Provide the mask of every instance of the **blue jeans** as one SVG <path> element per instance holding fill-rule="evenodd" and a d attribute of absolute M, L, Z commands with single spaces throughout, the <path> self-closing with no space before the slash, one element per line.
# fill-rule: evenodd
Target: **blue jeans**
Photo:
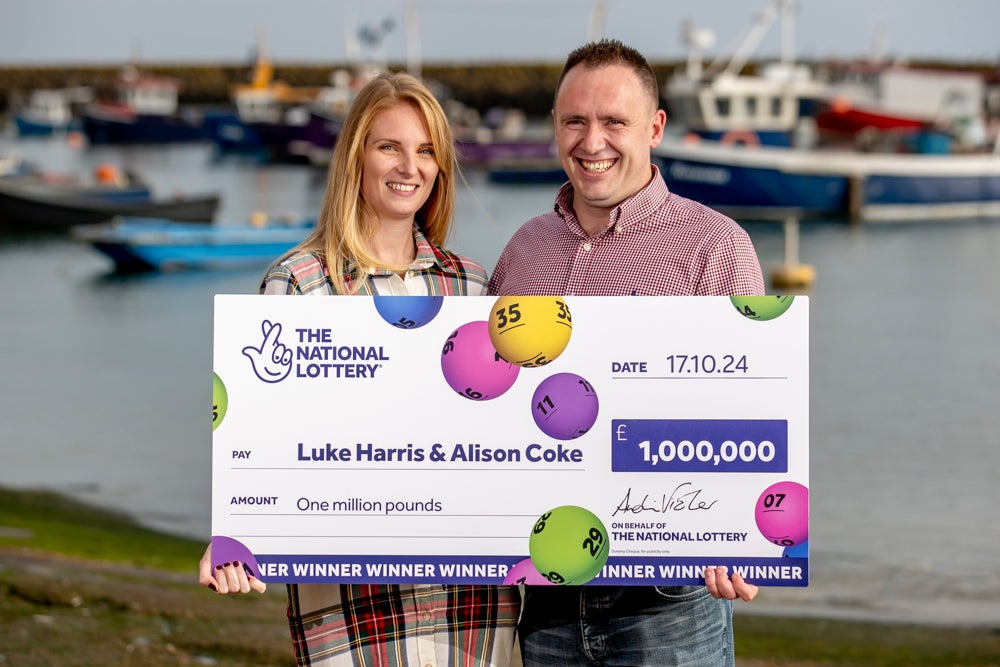
<path fill-rule="evenodd" d="M 703 586 L 619 587 L 530 586 L 525 588 L 525 599 L 518 629 L 524 667 L 564 665 L 606 667 L 734 667 L 732 615 L 732 601 L 714 599 Z"/>

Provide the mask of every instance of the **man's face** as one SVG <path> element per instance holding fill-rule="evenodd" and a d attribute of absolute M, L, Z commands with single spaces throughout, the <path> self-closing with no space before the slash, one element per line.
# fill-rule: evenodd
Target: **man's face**
<path fill-rule="evenodd" d="M 574 207 L 579 215 L 607 215 L 607 211 L 645 187 L 650 179 L 650 149 L 658 145 L 663 135 L 665 116 L 640 83 L 639 79 L 631 69 L 620 64 L 591 69 L 578 64 L 567 73 L 557 93 L 554 110 L 555 135 L 561 163 L 574 187 Z"/>

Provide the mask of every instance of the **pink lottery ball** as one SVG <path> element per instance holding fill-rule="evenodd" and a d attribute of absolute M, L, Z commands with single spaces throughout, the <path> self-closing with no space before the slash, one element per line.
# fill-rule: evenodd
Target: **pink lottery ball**
<path fill-rule="evenodd" d="M 795 546 L 808 540 L 808 524 L 809 512 L 807 487 L 796 482 L 786 481 L 776 483 L 766 488 L 759 497 L 755 507 L 755 518 L 758 528 L 764 537 L 774 544 L 784 547 Z"/>
<path fill-rule="evenodd" d="M 539 585 L 552 586 L 554 584 L 542 576 L 534 565 L 530 558 L 526 558 L 513 566 L 503 581 L 503 585 Z"/>
<path fill-rule="evenodd" d="M 585 378 L 572 373 L 557 373 L 543 380 L 534 392 L 532 399 L 532 416 L 537 426 L 547 435 L 556 439 L 567 440 L 579 437 L 588 431 L 594 424 L 598 415 L 599 403 L 595 390 Z"/>
<path fill-rule="evenodd" d="M 493 399 L 505 393 L 514 383 L 521 368 L 506 361 L 496 351 L 490 339 L 488 321 L 473 321 L 462 325 L 449 336 L 442 349 L 441 364 L 443 374 L 450 387 L 465 398 L 478 401 Z"/>

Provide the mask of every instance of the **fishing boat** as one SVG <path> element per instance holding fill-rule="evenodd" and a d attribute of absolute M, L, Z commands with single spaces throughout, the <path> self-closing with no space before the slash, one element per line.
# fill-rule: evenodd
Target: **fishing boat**
<path fill-rule="evenodd" d="M 212 220 L 221 201 L 218 193 L 196 194 L 177 193 L 170 196 L 156 196 L 149 185 L 140 179 L 127 177 L 117 170 L 102 164 L 97 171 L 97 179 L 86 181 L 40 172 L 24 176 L 0 179 L 0 226 L 9 229 L 42 231 L 65 230 L 75 225 L 98 223 L 119 216 L 156 216 L 182 221 Z"/>
<path fill-rule="evenodd" d="M 327 152 L 331 149 L 337 134 L 328 132 L 325 120 L 317 117 L 312 110 L 324 108 L 330 88 L 293 86 L 274 78 L 274 68 L 261 34 L 254 50 L 252 73 L 248 82 L 234 84 L 229 91 L 234 110 L 226 114 L 220 114 L 206 120 L 206 133 L 221 153 L 250 153 L 272 162 L 311 162 L 315 144 Z"/>
<path fill-rule="evenodd" d="M 17 135 L 21 137 L 63 134 L 78 127 L 77 111 L 84 105 L 92 101 L 93 93 L 89 87 L 76 86 L 65 88 L 49 88 L 32 90 L 22 104 L 14 102 L 11 116 Z"/>
<path fill-rule="evenodd" d="M 258 267 L 262 269 L 271 261 L 301 242 L 315 227 L 315 219 L 267 222 L 259 220 L 241 223 L 180 223 L 166 219 L 123 217 L 103 224 L 74 227 L 71 231 L 72 238 L 85 243 L 112 260 L 118 272 L 237 269 Z"/>
<path fill-rule="evenodd" d="M 830 110 L 833 97 L 783 50 L 778 76 L 748 76 L 741 71 L 762 30 L 780 14 L 789 22 L 795 5 L 791 0 L 774 0 L 754 25 L 743 45 L 728 61 L 718 60 L 706 69 L 700 69 L 700 50 L 708 42 L 703 33 L 689 32 L 689 45 L 694 45 L 685 72 L 668 80 L 664 92 L 676 126 L 652 152 L 670 189 L 743 220 L 783 220 L 789 217 L 881 221 L 972 218 L 1000 215 L 1000 139 L 979 135 L 976 144 L 969 140 L 976 134 L 958 134 L 952 123 L 923 123 L 918 127 L 866 127 L 864 132 L 830 141 L 818 126 L 817 115 Z"/>
<path fill-rule="evenodd" d="M 180 81 L 175 78 L 141 73 L 134 66 L 127 66 L 115 82 L 115 98 L 111 100 L 98 100 L 84 107 L 80 114 L 82 128 L 91 144 L 114 144 L 192 142 L 208 139 L 204 115 L 215 113 L 189 108 L 180 108 L 178 101 Z"/>
<path fill-rule="evenodd" d="M 694 142 L 668 137 L 652 152 L 671 191 L 696 200 L 741 220 L 828 219 L 879 222 L 990 217 L 1000 215 L 1000 154 L 986 153 L 956 155 L 869 153 L 831 150 L 728 146 L 711 142 Z"/>

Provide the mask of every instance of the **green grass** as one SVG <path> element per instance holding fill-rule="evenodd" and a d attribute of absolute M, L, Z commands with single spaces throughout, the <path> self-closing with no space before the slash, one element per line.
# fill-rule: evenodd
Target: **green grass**
<path fill-rule="evenodd" d="M 125 515 L 75 502 L 57 494 L 44 491 L 16 491 L 0 488 L 0 547 L 15 547 L 28 548 L 70 556 L 175 571 L 191 571 L 208 543 L 166 535 L 143 527 Z"/>
<path fill-rule="evenodd" d="M 1000 667 L 1000 628 L 970 628 L 818 619 L 782 618 L 743 614 L 734 619 L 736 652 L 738 657 L 761 660 L 779 658 L 787 662 L 773 662 L 764 664 L 805 664 L 868 667 Z"/>

